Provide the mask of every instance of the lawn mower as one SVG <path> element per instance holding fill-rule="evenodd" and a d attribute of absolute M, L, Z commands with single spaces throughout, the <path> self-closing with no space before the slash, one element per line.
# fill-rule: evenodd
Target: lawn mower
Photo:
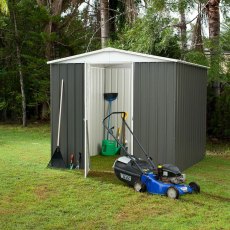
<path fill-rule="evenodd" d="M 185 185 L 185 174 L 182 174 L 179 169 L 175 166 L 170 164 L 160 164 L 156 167 L 151 158 L 144 149 L 137 138 L 132 131 L 125 120 L 127 117 L 127 112 L 113 112 L 107 116 L 103 119 L 103 123 L 104 127 L 111 135 L 116 141 L 123 151 L 122 152 L 123 155 L 116 159 L 113 166 L 115 174 L 118 178 L 120 180 L 133 187 L 135 191 L 139 192 L 143 192 L 147 191 L 148 193 L 153 194 L 165 195 L 173 199 L 178 199 L 180 195 L 195 193 L 200 193 L 200 187 L 197 183 L 193 182 Z M 121 114 L 121 118 L 126 127 L 134 138 L 142 153 L 144 153 L 146 160 L 137 157 L 128 152 L 128 149 L 123 146 L 113 133 L 110 128 L 107 127 L 105 121 L 111 116 Z"/>

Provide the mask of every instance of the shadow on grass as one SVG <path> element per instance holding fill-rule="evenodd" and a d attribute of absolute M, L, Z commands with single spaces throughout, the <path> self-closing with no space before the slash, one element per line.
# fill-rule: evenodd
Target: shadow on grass
<path fill-rule="evenodd" d="M 97 156 L 93 156 L 90 158 L 91 164 L 90 169 L 91 167 L 90 173 L 89 171 L 88 177 L 89 177 L 102 182 L 119 185 L 125 185 L 125 183 L 121 182 L 115 175 L 112 167 L 115 161 L 121 155 L 109 156 L 95 155 Z"/>
<path fill-rule="evenodd" d="M 206 151 L 207 155 L 215 155 L 224 156 L 229 159 L 230 157 L 230 147 L 229 142 L 230 144 L 230 139 L 228 140 L 209 139 L 208 140 L 206 144 Z"/>
<path fill-rule="evenodd" d="M 91 170 L 88 175 L 88 177 L 89 177 L 102 182 L 113 184 L 125 185 L 124 183 L 119 180 L 118 179 L 115 175 L 113 171 L 105 171 Z"/>

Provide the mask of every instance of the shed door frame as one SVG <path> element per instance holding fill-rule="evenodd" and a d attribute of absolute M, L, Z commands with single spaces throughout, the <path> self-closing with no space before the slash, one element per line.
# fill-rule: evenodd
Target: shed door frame
<path fill-rule="evenodd" d="M 89 74 L 90 65 L 96 65 L 96 63 L 85 63 L 84 80 L 84 116 L 85 114 L 84 121 L 84 153 L 85 157 L 89 155 L 88 150 L 87 144 L 88 145 L 87 141 L 87 137 L 86 122 L 89 118 L 89 113 L 88 115 L 89 107 L 88 109 L 89 104 L 88 99 L 89 98 L 88 91 Z M 134 64 L 133 62 L 129 63 L 114 63 L 110 65 L 123 64 L 130 64 L 131 68 L 131 110 L 131 114 L 128 115 L 131 116 L 131 122 L 130 127 L 132 131 L 133 129 L 133 120 L 134 94 Z M 133 138 L 131 135 L 130 148 L 130 153 L 133 154 Z M 85 161 L 85 168 L 88 168 L 88 164 L 87 166 Z M 89 164 L 89 163 L 90 162 L 86 163 Z M 103 63 L 106 64 L 108 63 Z"/>

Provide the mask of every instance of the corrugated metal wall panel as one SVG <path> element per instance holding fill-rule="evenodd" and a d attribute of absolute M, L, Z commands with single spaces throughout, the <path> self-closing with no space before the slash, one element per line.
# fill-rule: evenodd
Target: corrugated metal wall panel
<path fill-rule="evenodd" d="M 175 162 L 175 154 L 176 156 L 175 147 L 175 130 L 176 108 L 176 66 L 174 63 L 172 68 L 165 68 L 167 77 L 168 75 L 167 81 L 167 85 L 165 89 L 167 93 L 167 98 L 166 102 L 167 114 L 166 113 L 167 119 L 167 134 L 166 132 L 167 138 L 167 156 L 165 160 L 165 162 Z"/>
<path fill-rule="evenodd" d="M 108 115 L 108 103 L 104 99 L 104 93 L 112 93 L 110 92 L 118 93 L 118 99 L 112 102 L 112 111 L 127 111 L 129 115 L 127 121 L 131 125 L 131 95 L 131 86 L 132 84 L 131 67 L 121 67 L 123 66 L 115 67 L 97 67 L 88 65 L 90 66 L 86 67 L 89 68 L 89 73 L 87 77 L 88 93 L 87 92 L 88 97 L 87 101 L 88 105 L 89 139 L 90 155 L 96 155 L 101 152 L 101 145 L 102 139 L 107 138 L 107 132 L 103 131 L 102 121 L 104 117 Z M 110 127 L 115 126 L 113 131 L 116 136 L 117 127 L 121 127 L 121 118 L 117 116 L 113 116 L 110 122 Z M 128 146 L 130 149 L 131 138 L 130 134 L 126 133 L 126 138 L 128 141 Z"/>
<path fill-rule="evenodd" d="M 91 156 L 97 155 L 101 150 L 101 144 L 103 137 L 103 132 L 102 121 L 104 114 L 104 100 L 103 96 L 104 86 L 104 68 L 92 67 L 88 67 L 89 75 L 87 76 L 88 100 L 88 117 L 89 139 L 89 152 Z"/>
<path fill-rule="evenodd" d="M 68 110 L 67 112 L 68 116 L 68 120 L 73 121 L 71 122 L 67 122 L 68 136 L 67 142 L 68 150 L 68 162 L 70 162 L 70 155 L 76 153 L 74 140 L 75 136 L 75 125 L 76 121 L 74 116 L 75 116 L 76 111 L 72 111 L 75 110 L 75 106 L 73 107 L 71 103 L 74 103 L 75 101 L 75 69 L 74 65 L 70 65 L 68 68 L 68 73 L 67 90 L 68 88 L 67 95 L 68 93 L 67 97 L 68 101 L 67 100 L 68 106 Z M 72 98 L 72 100 L 69 100 L 69 98 Z"/>
<path fill-rule="evenodd" d="M 158 103 L 157 107 L 158 111 L 158 125 L 160 125 L 158 129 L 158 162 L 166 162 L 167 150 L 167 109 L 168 111 L 167 104 L 167 78 L 170 77 L 166 75 L 166 71 L 164 70 L 169 66 L 162 68 L 164 66 L 159 66 L 158 73 Z"/>
<path fill-rule="evenodd" d="M 171 163 L 175 164 L 182 169 L 188 168 L 202 159 L 205 153 L 206 123 L 206 85 L 207 69 L 189 65 L 172 63 L 135 63 L 134 74 L 134 131 L 139 138 L 144 147 L 150 154 L 156 163 Z M 139 156 L 139 148 L 134 144 L 134 153 Z"/>
<path fill-rule="evenodd" d="M 59 104 L 60 92 L 60 88 L 59 69 L 59 65 L 57 64 L 52 64 L 50 68 L 50 84 L 51 102 L 51 155 L 53 154 L 56 148 L 57 144 L 57 133 L 58 127 L 57 129 L 58 120 Z"/>
<path fill-rule="evenodd" d="M 60 137 L 60 146 L 62 155 L 65 162 L 68 162 L 68 154 L 69 156 L 68 147 L 68 79 L 68 65 L 59 65 L 59 69 L 60 73 L 59 78 L 60 76 L 60 82 L 63 78 L 64 82 L 63 89 L 63 95 L 62 114 L 61 120 Z"/>
<path fill-rule="evenodd" d="M 51 155 L 52 155 L 56 147 L 57 134 L 58 126 L 59 106 L 60 100 L 60 84 L 62 79 L 64 79 L 63 98 L 62 117 L 61 121 L 60 140 L 60 144 L 61 152 L 66 163 L 69 164 L 71 154 L 75 154 L 75 159 L 79 159 L 79 153 L 84 153 L 83 152 L 83 128 L 84 106 L 84 96 L 83 92 L 84 86 L 83 82 L 84 74 L 84 64 L 58 64 L 60 65 L 53 64 L 51 67 L 51 127 L 52 130 L 51 135 L 52 142 Z M 81 167 L 83 167 L 84 159 L 82 154 L 82 163 Z"/>
<path fill-rule="evenodd" d="M 175 145 L 174 137 L 175 127 L 175 84 L 176 78 L 175 63 L 135 63 L 134 68 L 134 132 L 137 136 L 145 149 L 149 152 L 155 163 L 174 163 Z M 134 154 L 140 156 L 140 151 L 136 144 L 134 144 Z"/>
<path fill-rule="evenodd" d="M 149 122 L 148 124 L 149 128 L 148 132 L 149 140 L 150 140 L 148 146 L 150 147 L 148 147 L 151 152 L 152 156 L 155 155 L 155 157 L 153 158 L 155 162 L 160 162 L 158 151 L 159 142 L 158 133 L 158 128 L 160 128 L 160 126 L 158 126 L 158 119 L 159 115 L 157 107 L 158 107 L 158 102 L 159 98 L 158 93 L 159 93 L 158 84 L 158 74 L 156 76 L 152 77 L 149 78 L 149 84 L 148 84 L 151 89 L 152 93 L 151 94 L 150 100 L 153 108 L 150 110 L 149 111 L 149 117 L 148 115 Z M 150 65 L 149 68 L 148 72 L 151 73 L 157 73 L 159 72 L 159 66 L 157 65 Z"/>
<path fill-rule="evenodd" d="M 207 70 L 203 68 L 177 63 L 177 93 L 176 116 L 176 162 L 182 169 L 187 168 L 201 160 L 204 156 L 205 152 L 206 134 L 206 98 Z"/>
<path fill-rule="evenodd" d="M 113 102 L 112 107 L 112 111 L 123 111 L 128 112 L 128 117 L 127 122 L 130 126 L 131 122 L 131 106 L 132 102 L 131 87 L 132 83 L 131 66 L 129 67 L 107 67 L 105 70 L 105 93 L 113 92 L 117 92 L 118 94 L 118 99 Z M 121 121 L 120 115 L 116 116 L 113 116 L 111 120 L 111 125 L 114 126 L 114 134 L 116 134 L 117 130 L 117 128 L 122 126 Z M 128 142 L 128 146 L 129 150 L 131 148 L 130 143 L 131 145 L 131 136 L 127 131 L 126 133 L 126 138 Z M 108 102 L 105 102 L 105 113 L 104 115 L 106 116 L 108 112 Z"/>
<path fill-rule="evenodd" d="M 79 158 L 79 154 L 81 154 L 81 158 L 82 158 L 80 167 L 83 168 L 84 166 L 84 139 L 84 112 L 84 106 L 85 108 L 84 99 L 84 64 L 71 64 L 69 65 L 74 65 L 75 69 L 75 79 L 74 77 L 75 85 L 75 97 L 74 95 L 75 100 L 75 104 L 74 108 L 75 114 L 74 118 L 75 122 L 75 139 L 73 140 L 75 144 L 75 152 L 77 159 Z M 70 124 L 73 122 L 69 120 Z"/>

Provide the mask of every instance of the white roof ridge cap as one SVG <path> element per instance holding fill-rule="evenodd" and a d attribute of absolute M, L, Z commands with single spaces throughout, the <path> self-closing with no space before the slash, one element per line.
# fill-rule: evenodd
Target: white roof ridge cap
<path fill-rule="evenodd" d="M 120 50 L 112 47 L 107 47 L 100 50 L 103 51 L 115 51 Z"/>

